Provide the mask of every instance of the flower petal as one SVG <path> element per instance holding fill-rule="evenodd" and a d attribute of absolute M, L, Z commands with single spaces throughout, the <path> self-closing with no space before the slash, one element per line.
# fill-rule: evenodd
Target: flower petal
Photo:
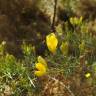
<path fill-rule="evenodd" d="M 36 66 L 35 66 L 37 70 L 37 71 L 34 72 L 35 75 L 39 77 L 40 76 L 42 76 L 46 74 L 46 67 L 41 63 L 36 63 Z"/>
<path fill-rule="evenodd" d="M 39 61 L 37 62 L 44 64 L 47 68 L 47 63 L 43 57 L 39 56 L 38 56 L 37 60 Z"/>
<path fill-rule="evenodd" d="M 58 43 L 58 41 L 55 34 L 53 33 L 49 34 L 46 38 L 46 43 L 49 50 L 50 51 L 53 53 L 55 53 Z"/>

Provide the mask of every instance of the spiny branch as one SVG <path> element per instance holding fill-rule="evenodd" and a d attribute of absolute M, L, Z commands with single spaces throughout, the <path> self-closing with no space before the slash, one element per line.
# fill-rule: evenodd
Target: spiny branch
<path fill-rule="evenodd" d="M 53 32 L 57 31 L 55 29 L 55 21 L 57 8 L 57 0 L 54 0 L 54 5 L 55 3 L 54 8 L 54 12 L 52 24 L 51 28 Z"/>

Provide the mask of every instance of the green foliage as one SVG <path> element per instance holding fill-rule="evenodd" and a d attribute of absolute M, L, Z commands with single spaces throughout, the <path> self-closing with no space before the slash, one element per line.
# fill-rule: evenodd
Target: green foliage
<path fill-rule="evenodd" d="M 42 91 L 42 87 L 47 87 L 43 85 L 42 84 L 46 83 L 42 80 L 45 79 L 50 79 L 47 77 L 61 75 L 65 78 L 67 79 L 69 78 L 73 80 L 79 74 L 79 81 L 81 80 L 83 81 L 92 79 L 92 84 L 96 85 L 96 35 L 94 35 L 96 32 L 91 32 L 89 29 L 88 22 L 84 21 L 82 17 L 69 17 L 69 21 L 64 22 L 57 24 L 59 26 L 55 26 L 56 28 L 56 33 L 52 33 L 48 35 L 46 37 L 46 34 L 48 34 L 50 29 L 50 21 L 46 22 L 46 16 L 41 12 L 45 12 L 48 7 L 47 4 L 52 6 L 47 10 L 51 10 L 47 12 L 51 12 L 51 16 L 53 15 L 52 12 L 54 11 L 53 6 L 54 0 L 43 0 L 45 1 L 39 0 L 40 1 L 33 0 L 34 2 L 29 1 L 29 3 L 25 0 L 28 3 L 24 4 L 24 8 L 21 8 L 21 3 L 19 2 L 17 5 L 16 1 L 15 3 L 11 1 L 14 5 L 16 2 L 17 6 L 19 3 L 19 8 L 18 6 L 15 7 L 19 10 L 15 11 L 18 13 L 13 14 L 15 9 L 10 5 L 12 11 L 12 15 L 11 13 L 7 16 L 10 20 L 13 25 L 14 29 L 16 29 L 15 27 L 17 27 L 18 32 L 24 31 L 22 35 L 20 33 L 20 38 L 18 39 L 25 39 L 34 40 L 30 44 L 25 42 L 21 45 L 21 47 L 23 54 L 22 59 L 18 59 L 11 54 L 7 53 L 5 49 L 6 49 L 6 43 L 5 41 L 0 44 L 0 96 L 35 96 L 35 95 L 39 96 L 40 91 Z M 74 11 L 76 3 L 79 0 L 58 0 L 58 3 L 62 3 L 61 5 L 71 14 L 72 11 Z M 43 50 L 46 50 L 46 52 L 44 55 L 45 57 L 43 58 L 40 56 L 37 57 L 35 47 L 37 48 L 42 42 L 49 48 Z M 12 22 L 14 18 L 16 18 L 16 22 Z M 24 34 L 25 32 L 29 32 L 28 35 Z M 9 13 L 5 11 L 7 10 L 4 10 L 7 15 Z M 32 10 L 31 5 L 34 5 Z M 33 43 L 37 45 L 32 45 Z M 49 84 L 50 80 L 47 83 Z M 30 6 L 30 2 L 32 3 Z M 13 19 L 10 17 L 14 17 Z M 36 32 L 40 32 L 40 34 L 38 33 Z M 84 82 L 80 82 L 80 84 L 82 83 Z M 10 29 L 12 28 L 7 27 Z M 32 17 L 29 16 L 32 15 Z M 42 96 L 41 93 L 40 96 Z M 21 12 L 24 11 L 23 13 Z M 32 22 L 29 21 L 31 20 Z"/>
<path fill-rule="evenodd" d="M 57 33 L 56 32 L 57 36 L 59 42 L 56 54 L 52 55 L 51 53 L 48 57 L 47 55 L 49 64 L 50 69 L 49 67 L 49 72 L 50 74 L 54 73 L 55 74 L 56 72 L 61 74 L 61 73 L 65 75 L 63 76 L 69 77 L 73 74 L 75 74 L 75 71 L 79 68 L 84 69 L 81 67 L 85 66 L 86 68 L 85 72 L 86 74 L 87 70 L 89 70 L 87 65 L 86 67 L 86 60 L 88 65 L 89 64 L 91 68 L 92 66 L 94 61 L 96 61 L 96 47 L 95 43 L 92 43 L 96 40 L 96 36 L 92 36 L 92 35 L 88 30 L 88 26 L 86 26 L 86 23 L 88 23 L 81 20 L 82 17 L 78 18 L 79 17 L 71 17 L 73 18 L 69 17 L 73 20 L 75 20 L 75 22 L 72 22 L 73 27 L 74 25 L 74 30 L 70 30 L 68 27 L 67 22 L 64 22 L 66 23 L 60 25 L 60 24 L 56 27 Z M 68 46 L 66 47 L 63 43 L 63 49 L 65 52 L 66 53 L 67 51 L 67 55 L 63 54 L 62 52 L 62 48 L 60 48 L 60 46 L 62 43 L 63 42 L 68 42 Z M 80 58 L 83 57 L 82 59 Z M 78 72 L 80 71 L 79 69 Z M 67 48 L 69 49 L 66 49 Z M 83 59 L 85 60 L 82 60 Z M 90 71 L 91 73 L 91 70 Z"/>
<path fill-rule="evenodd" d="M 30 52 L 32 51 L 28 49 L 29 50 L 26 51 L 25 49 L 26 55 L 25 53 L 25 58 L 22 62 L 22 60 L 17 60 L 14 56 L 7 53 L 3 54 L 3 53 L 0 55 L 0 95 L 2 94 L 9 95 L 7 94 L 19 96 L 22 94 L 28 94 L 28 92 L 32 92 L 32 89 L 35 89 L 35 85 L 34 85 L 33 81 L 35 78 L 32 71 L 34 68 L 34 64 L 31 62 L 33 59 L 31 55 L 30 58 L 28 62 L 26 61 L 29 55 L 31 54 Z M 32 64 L 29 67 L 28 63 Z M 2 53 L 4 49 L 2 48 L 1 48 L 3 50 L 1 51 Z M 29 48 L 29 46 L 25 45 L 28 48 Z M 9 87 L 7 88 L 6 90 L 6 87 Z M 8 90 L 7 90 L 8 88 L 10 89 Z M 2 44 L 0 45 L 1 46 L 2 46 Z M 27 54 L 27 58 L 26 57 Z M 30 47 L 31 48 L 31 45 Z M 7 91 L 9 92 L 6 92 Z"/>

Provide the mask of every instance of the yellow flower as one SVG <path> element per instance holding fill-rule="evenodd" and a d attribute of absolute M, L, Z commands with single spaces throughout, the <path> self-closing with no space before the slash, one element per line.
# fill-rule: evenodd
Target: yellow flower
<path fill-rule="evenodd" d="M 36 63 L 36 67 L 35 65 L 36 69 L 38 70 L 34 72 L 35 75 L 39 77 L 40 77 L 46 74 L 47 70 L 46 72 L 46 67 L 41 63 Z"/>
<path fill-rule="evenodd" d="M 62 24 L 59 24 L 56 28 L 57 34 L 60 36 L 64 35 L 63 34 Z"/>
<path fill-rule="evenodd" d="M 83 17 L 82 16 L 79 18 L 75 17 L 71 17 L 70 20 L 71 24 L 76 25 L 80 25 L 82 23 Z"/>
<path fill-rule="evenodd" d="M 79 20 L 79 24 L 82 23 L 83 17 L 81 16 Z"/>
<path fill-rule="evenodd" d="M 47 68 L 47 63 L 43 57 L 39 56 L 38 56 L 37 60 L 39 61 L 37 62 L 44 64 Z"/>
<path fill-rule="evenodd" d="M 58 39 L 57 39 L 55 34 L 53 33 L 49 34 L 46 38 L 46 43 L 49 50 L 50 51 L 53 53 L 55 53 L 57 48 L 58 43 Z"/>
<path fill-rule="evenodd" d="M 62 42 L 62 43 L 60 47 L 61 52 L 65 55 L 68 55 L 69 45 L 67 41 L 66 42 Z"/>
<path fill-rule="evenodd" d="M 47 63 L 43 57 L 39 56 L 38 55 L 37 61 L 38 61 L 35 65 L 36 70 L 37 69 L 34 73 L 36 76 L 40 77 L 46 74 L 47 72 Z"/>
<path fill-rule="evenodd" d="M 80 52 L 83 52 L 85 48 L 85 42 L 83 40 L 79 46 Z"/>
<path fill-rule="evenodd" d="M 90 73 L 86 73 L 85 76 L 87 78 L 88 78 L 92 75 Z"/>

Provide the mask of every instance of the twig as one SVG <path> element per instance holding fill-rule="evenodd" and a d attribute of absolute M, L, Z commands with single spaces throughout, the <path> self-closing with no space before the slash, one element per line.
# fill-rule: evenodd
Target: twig
<path fill-rule="evenodd" d="M 55 81 L 60 83 L 61 85 L 67 89 L 70 94 L 70 96 L 75 96 L 68 86 L 67 86 L 62 82 L 58 80 L 55 78 L 48 76 L 49 78 Z"/>
<path fill-rule="evenodd" d="M 57 31 L 55 29 L 55 21 L 57 8 L 57 0 L 54 0 L 54 5 L 55 3 L 54 7 L 54 11 L 53 20 L 51 28 L 53 32 Z"/>
<path fill-rule="evenodd" d="M 31 86 L 32 84 L 35 89 L 35 86 L 33 82 L 29 76 L 27 75 L 29 80 L 31 84 Z"/>

